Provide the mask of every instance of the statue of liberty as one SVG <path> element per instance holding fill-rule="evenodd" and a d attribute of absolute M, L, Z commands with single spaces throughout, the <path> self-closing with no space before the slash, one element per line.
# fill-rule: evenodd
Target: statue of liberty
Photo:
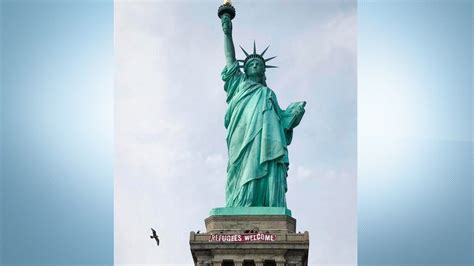
<path fill-rule="evenodd" d="M 246 56 L 245 60 L 236 60 L 232 34 L 232 24 L 231 20 L 235 15 L 235 11 L 228 0 L 219 10 L 224 36 L 224 42 L 226 65 L 221 74 L 224 84 L 224 89 L 227 95 L 226 101 L 228 105 L 225 117 L 225 125 L 227 132 L 228 161 L 226 191 L 226 207 L 287 207 L 285 195 L 287 191 L 287 173 L 289 165 L 288 151 L 287 147 L 291 142 L 294 128 L 298 125 L 304 114 L 305 102 L 292 103 L 285 111 L 280 108 L 275 93 L 266 85 L 265 69 L 275 67 L 266 64 L 275 56 L 267 59 L 263 57 L 268 48 L 258 55 L 254 41 L 253 52 L 249 53 L 240 47 Z"/>

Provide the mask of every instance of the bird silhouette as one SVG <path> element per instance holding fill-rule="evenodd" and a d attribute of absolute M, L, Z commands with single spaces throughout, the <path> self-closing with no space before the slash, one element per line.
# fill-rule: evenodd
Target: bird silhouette
<path fill-rule="evenodd" d="M 155 230 L 152 228 L 151 228 L 153 235 L 149 237 L 156 240 L 157 246 L 159 246 L 159 242 L 160 242 Z"/>

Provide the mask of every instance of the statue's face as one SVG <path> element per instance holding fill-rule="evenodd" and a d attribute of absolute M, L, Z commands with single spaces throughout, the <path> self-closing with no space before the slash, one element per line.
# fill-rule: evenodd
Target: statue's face
<path fill-rule="evenodd" d="M 257 59 L 253 59 L 246 64 L 246 68 L 245 71 L 247 75 L 252 76 L 259 76 L 264 74 L 265 70 L 264 63 Z"/>

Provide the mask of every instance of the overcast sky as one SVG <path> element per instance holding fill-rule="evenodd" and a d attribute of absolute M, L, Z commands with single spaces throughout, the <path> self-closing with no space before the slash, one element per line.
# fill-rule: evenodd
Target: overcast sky
<path fill-rule="evenodd" d="M 221 1 L 115 1 L 115 48 L 116 70 L 115 113 L 116 143 L 115 179 L 115 263 L 132 264 L 192 264 L 189 242 L 189 231 L 205 230 L 204 219 L 208 216 L 210 209 L 224 206 L 227 151 L 225 144 L 224 116 L 226 104 L 220 73 L 225 63 L 221 25 L 216 13 Z M 356 158 L 357 78 L 357 22 L 355 1 L 236 1 L 237 16 L 233 21 L 234 44 L 250 49 L 255 39 L 258 52 L 270 44 L 266 56 L 279 56 L 271 62 L 280 68 L 267 70 L 267 85 L 275 91 L 282 109 L 295 101 L 307 100 L 306 113 L 299 127 L 295 129 L 293 141 L 289 147 L 290 165 L 287 199 L 288 205 L 297 221 L 297 231 L 310 231 L 309 264 L 355 264 L 357 260 L 357 165 Z M 151 227 L 157 229 L 161 242 L 159 247 L 148 237 Z M 237 58 L 243 58 L 241 51 L 237 51 Z"/>

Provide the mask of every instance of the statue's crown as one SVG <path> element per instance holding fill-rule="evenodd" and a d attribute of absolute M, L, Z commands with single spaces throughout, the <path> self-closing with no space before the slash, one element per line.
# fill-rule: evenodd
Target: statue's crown
<path fill-rule="evenodd" d="M 258 54 L 256 51 L 256 45 L 254 40 L 253 47 L 253 52 L 254 53 L 250 54 L 241 46 L 240 47 L 246 56 L 245 60 L 236 60 L 242 64 L 238 66 L 245 69 L 246 64 L 250 61 L 254 59 L 256 59 L 260 60 L 263 64 L 265 68 L 277 68 L 277 66 L 268 65 L 265 63 L 275 58 L 277 57 L 275 56 L 265 59 L 263 56 L 268 49 L 269 47 L 268 45 L 267 48 L 265 48 L 261 54 Z"/>

